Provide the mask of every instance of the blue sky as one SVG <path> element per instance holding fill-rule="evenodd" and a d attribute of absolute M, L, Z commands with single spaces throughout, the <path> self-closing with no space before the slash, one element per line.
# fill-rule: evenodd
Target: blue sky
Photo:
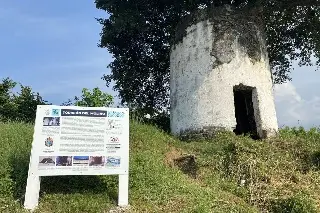
<path fill-rule="evenodd" d="M 0 78 L 9 76 L 14 80 L 20 82 L 24 85 L 28 85 L 32 87 L 34 91 L 39 91 L 42 96 L 47 100 L 55 104 L 59 104 L 79 93 L 83 87 L 91 88 L 98 86 L 110 92 L 110 90 L 104 86 L 104 82 L 101 78 L 103 74 L 109 72 L 106 67 L 112 59 L 106 49 L 102 49 L 97 47 L 99 40 L 99 35 L 101 28 L 94 17 L 106 17 L 106 13 L 96 9 L 93 1 L 59 0 L 52 1 L 28 0 L 24 1 L 16 0 L 0 0 L 0 20 L 1 32 L 0 37 L 1 55 L 1 67 Z"/>
<path fill-rule="evenodd" d="M 106 88 L 103 80 L 101 80 L 102 75 L 111 72 L 106 67 L 113 60 L 107 50 L 96 47 L 100 37 L 101 26 L 96 22 L 95 17 L 107 17 L 106 13 L 96 9 L 93 0 L 57 0 L 53 1 L 33 0 L 0 0 L 0 24 L 1 28 L 0 39 L 0 58 L 1 65 L 0 78 L 9 77 L 25 85 L 31 86 L 33 90 L 39 92 L 45 99 L 54 104 L 60 104 L 75 95 L 79 95 L 83 87 L 92 88 L 97 86 L 113 95 L 117 94 L 110 88 Z M 320 125 L 320 71 L 315 72 L 313 67 L 301 67 L 296 69 L 292 74 L 293 81 L 287 84 L 275 86 L 275 98 L 278 120 L 280 126 L 284 125 L 295 126 L 299 124 L 308 127 Z"/>

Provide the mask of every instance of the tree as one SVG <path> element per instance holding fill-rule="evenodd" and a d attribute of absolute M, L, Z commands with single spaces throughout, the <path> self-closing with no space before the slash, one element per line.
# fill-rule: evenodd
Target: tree
<path fill-rule="evenodd" d="M 2 120 L 16 119 L 17 115 L 16 107 L 13 101 L 13 94 L 12 89 L 15 88 L 17 83 L 8 78 L 6 78 L 2 80 L 2 83 L 0 83 L 0 120 L 4 121 Z"/>
<path fill-rule="evenodd" d="M 47 101 L 43 100 L 39 93 L 36 93 L 32 91 L 31 87 L 25 86 L 19 84 L 20 88 L 20 92 L 14 93 L 13 91 L 18 84 L 9 78 L 4 78 L 0 84 L 0 120 L 2 121 L 15 120 L 27 122 L 34 122 L 36 115 L 37 105 L 44 105 L 48 104 Z"/>
<path fill-rule="evenodd" d="M 169 105 L 169 61 L 170 47 L 173 41 L 177 24 L 189 14 L 199 9 L 216 8 L 225 5 L 229 5 L 236 9 L 245 11 L 252 16 L 251 21 L 259 20 L 261 27 L 265 32 L 268 52 L 273 75 L 274 83 L 281 83 L 291 80 L 290 75 L 293 60 L 298 60 L 300 65 L 312 65 L 311 59 L 313 55 L 317 58 L 316 65 L 319 66 L 320 46 L 320 9 L 318 0 L 308 0 L 304 1 L 296 0 L 129 0 L 95 0 L 96 8 L 106 11 L 110 16 L 105 19 L 97 19 L 102 26 L 101 39 L 98 47 L 105 48 L 114 56 L 114 61 L 108 65 L 112 74 L 102 76 L 108 86 L 111 81 L 115 81 L 114 89 L 118 91 L 123 102 L 143 109 L 151 115 Z"/>
<path fill-rule="evenodd" d="M 94 88 L 92 91 L 92 93 L 89 89 L 85 88 L 82 89 L 82 93 L 81 97 L 79 97 L 75 96 L 74 100 L 69 100 L 61 105 L 68 106 L 73 105 L 77 106 L 92 107 L 108 107 L 112 105 L 113 103 L 113 97 L 110 95 L 106 93 L 101 91 L 98 87 Z"/>

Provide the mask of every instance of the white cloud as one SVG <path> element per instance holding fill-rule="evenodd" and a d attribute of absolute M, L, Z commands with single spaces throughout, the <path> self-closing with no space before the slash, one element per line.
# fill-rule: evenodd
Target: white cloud
<path fill-rule="evenodd" d="M 314 96 L 310 99 L 303 98 L 299 93 L 293 83 L 289 82 L 288 83 L 277 85 L 275 85 L 275 100 L 277 111 L 278 121 L 280 126 L 303 126 L 307 128 L 319 125 L 320 113 L 320 96 Z"/>
<path fill-rule="evenodd" d="M 283 84 L 279 84 L 275 85 L 275 86 L 274 90 L 277 98 L 282 101 L 286 99 L 286 101 L 295 102 L 301 102 L 302 100 L 301 96 L 297 93 L 296 89 L 291 82 L 290 82 Z"/>

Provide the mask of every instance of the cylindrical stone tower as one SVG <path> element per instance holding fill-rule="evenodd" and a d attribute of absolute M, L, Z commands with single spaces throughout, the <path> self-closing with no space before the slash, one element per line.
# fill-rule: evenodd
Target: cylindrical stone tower
<path fill-rule="evenodd" d="M 258 138 L 265 138 L 275 135 L 278 130 L 277 120 L 273 94 L 273 86 L 264 35 L 257 20 L 251 18 L 250 14 L 243 11 L 238 12 L 227 7 L 221 8 L 212 8 L 199 10 L 183 20 L 178 26 L 174 43 L 171 50 L 170 59 L 170 97 L 171 103 L 170 120 L 172 133 L 179 136 L 191 136 L 198 135 L 212 137 L 216 131 L 224 130 L 233 131 L 238 134 L 249 133 Z"/>

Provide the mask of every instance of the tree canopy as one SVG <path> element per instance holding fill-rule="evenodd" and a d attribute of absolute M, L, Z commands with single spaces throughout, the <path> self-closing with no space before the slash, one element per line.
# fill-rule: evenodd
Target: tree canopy
<path fill-rule="evenodd" d="M 266 35 L 267 46 L 274 83 L 281 83 L 291 80 L 290 75 L 292 68 L 293 61 L 298 61 L 300 65 L 313 65 L 311 60 L 314 55 L 316 65 L 319 66 L 320 50 L 320 13 L 319 0 L 192 0 L 95 0 L 96 8 L 105 11 L 109 14 L 108 18 L 97 19 L 102 26 L 100 45 L 101 48 L 107 48 L 114 58 L 113 62 L 109 64 L 111 74 L 103 76 L 108 85 L 111 81 L 115 82 L 114 89 L 118 91 L 123 102 L 141 108 L 152 114 L 169 105 L 169 83 L 170 75 L 169 59 L 170 49 L 177 25 L 181 19 L 196 10 L 208 7 L 219 7 L 225 5 L 229 5 L 239 10 L 245 8 L 253 13 L 262 20 L 264 31 Z"/>
<path fill-rule="evenodd" d="M 113 96 L 100 90 L 98 87 L 96 87 L 91 90 L 87 88 L 83 88 L 81 97 L 79 97 L 75 96 L 73 101 L 71 99 L 61 104 L 64 106 L 70 106 L 75 105 L 73 106 L 93 107 L 109 107 L 114 103 L 113 100 Z"/>

